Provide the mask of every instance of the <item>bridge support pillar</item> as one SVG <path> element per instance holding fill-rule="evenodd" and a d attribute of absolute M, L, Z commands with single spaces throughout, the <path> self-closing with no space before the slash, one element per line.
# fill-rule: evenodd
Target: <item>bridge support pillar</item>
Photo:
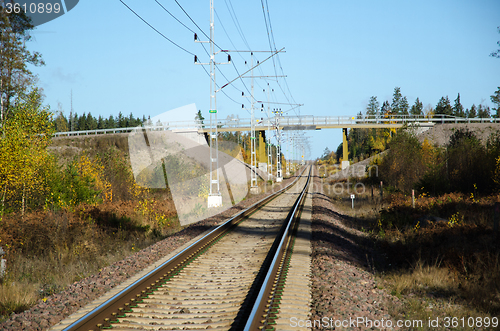
<path fill-rule="evenodd" d="M 342 170 L 348 167 L 349 166 L 348 155 L 348 143 L 347 138 L 348 130 L 347 128 L 343 128 L 343 152 L 341 168 Z"/>

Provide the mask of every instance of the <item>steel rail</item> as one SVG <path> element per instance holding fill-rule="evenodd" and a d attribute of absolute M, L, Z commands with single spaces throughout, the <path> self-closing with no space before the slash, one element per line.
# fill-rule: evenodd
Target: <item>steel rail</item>
<path fill-rule="evenodd" d="M 272 200 L 292 187 L 299 179 L 306 169 L 304 168 L 294 181 L 285 187 L 240 212 L 174 256 L 127 287 L 119 293 L 115 295 L 64 329 L 66 331 L 84 331 L 97 330 L 105 328 L 111 328 L 113 323 L 125 313 L 129 312 L 133 308 L 156 289 L 163 285 L 176 275 L 187 265 L 208 249 L 212 245 L 215 243 L 231 229 L 253 213 Z"/>
<path fill-rule="evenodd" d="M 310 181 L 311 166 L 306 184 L 299 197 L 296 201 L 287 219 L 286 228 L 282 236 L 267 273 L 264 281 L 262 284 L 245 326 L 244 331 L 249 331 L 266 329 L 266 327 L 272 327 L 275 318 L 277 318 L 278 310 L 287 270 L 286 263 L 289 259 L 292 253 L 294 236 L 298 226 L 299 214 L 305 200 Z"/>

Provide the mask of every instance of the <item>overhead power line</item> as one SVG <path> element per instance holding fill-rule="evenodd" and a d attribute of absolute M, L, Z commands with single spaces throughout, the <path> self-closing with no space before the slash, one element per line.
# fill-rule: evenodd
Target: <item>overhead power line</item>
<path fill-rule="evenodd" d="M 283 48 L 278 51 L 274 52 L 274 53 L 264 60 L 259 62 L 258 64 L 254 66 L 250 69 L 246 71 L 238 77 L 227 83 L 220 88 L 221 91 L 224 87 L 225 87 L 241 77 L 242 76 L 249 72 L 253 69 L 259 66 L 263 63 L 267 61 L 270 58 L 282 51 L 283 51 L 284 48 Z"/>
<path fill-rule="evenodd" d="M 187 29 L 193 33 L 196 33 L 192 29 L 187 26 L 176 17 L 168 10 L 157 0 L 154 1 L 162 8 L 172 17 L 183 26 Z"/>
<path fill-rule="evenodd" d="M 136 16 L 153 30 L 169 42 L 178 48 L 195 57 L 195 54 L 178 44 L 161 32 L 135 11 L 122 0 L 119 1 Z M 250 48 L 239 22 L 232 4 L 230 0 L 225 0 L 229 13 L 237 30 L 246 46 Z M 271 52 L 280 53 L 278 52 L 274 43 L 274 39 L 269 16 L 269 27 L 264 9 L 264 3 L 261 1 L 263 11 L 266 24 L 266 28 L 268 36 L 268 40 Z M 177 0 L 174 0 L 176 3 L 184 13 L 206 38 L 222 51 L 227 52 L 229 51 L 224 50 L 212 40 L 210 38 L 192 18 Z M 218 66 L 215 66 L 216 70 L 222 75 L 227 82 L 221 87 L 216 84 L 216 87 L 229 99 L 233 102 L 238 104 L 240 103 L 233 99 L 223 90 L 227 85 L 231 85 L 237 90 L 241 92 L 242 91 L 232 84 L 233 80 L 229 82 L 228 78 L 225 76 Z M 157 0 L 154 0 L 158 5 L 181 25 L 195 35 L 196 32 L 185 24 Z M 233 61 L 232 63 L 236 72 L 242 83 L 245 89 L 248 91 L 248 87 L 247 87 Z M 216 13 L 224 32 L 231 42 L 232 46 L 236 48 L 220 19 Z M 288 101 L 290 101 L 282 87 L 278 82 L 279 87 Z M 278 63 L 280 63 L 280 68 L 283 73 L 283 69 L 278 57 Z M 273 58 L 273 64 L 276 74 L 276 66 Z M 205 52 L 209 55 L 204 45 L 202 45 Z M 203 68 L 206 74 L 210 77 L 210 74 Z M 287 83 L 288 93 L 290 91 Z M 260 63 L 262 63 L 270 58 L 268 58 Z M 273 50 L 272 44 L 274 44 L 274 48 Z"/>
<path fill-rule="evenodd" d="M 226 30 L 223 24 L 221 19 L 219 17 L 217 12 L 214 7 L 214 11 L 217 18 L 223 30 L 233 47 L 236 49 L 236 47 Z M 238 75 L 239 76 L 240 75 L 233 61 L 232 63 L 234 68 Z M 242 78 L 241 81 L 246 90 L 250 93 Z M 227 81 L 229 81 L 224 75 L 220 69 L 219 70 L 226 80 Z M 244 59 L 240 52 L 238 52 L 239 56 L 244 60 Z M 233 85 L 232 86 L 232 87 L 241 92 L 241 90 L 240 90 Z"/>
<path fill-rule="evenodd" d="M 233 102 L 237 104 L 241 104 L 241 103 L 236 101 L 228 95 L 225 91 L 221 91 L 225 96 Z M 212 79 L 211 75 L 210 74 L 204 66 L 202 66 L 202 67 L 207 75 L 208 76 Z M 219 87 L 219 86 L 217 83 L 215 84 L 218 89 Z M 248 110 L 247 111 L 248 113 Z"/>
<path fill-rule="evenodd" d="M 268 22 L 265 11 L 264 4 L 263 0 L 261 0 L 262 10 L 264 18 L 267 34 L 270 50 L 273 51 L 273 48 L 271 44 L 271 39 L 269 31 Z M 276 77 L 277 75 L 277 74 L 275 62 L 274 57 L 272 60 L 275 73 Z M 267 4 L 267 1 L 266 2 Z"/>
<path fill-rule="evenodd" d="M 214 9 L 215 14 L 225 34 L 230 42 L 234 48 L 235 49 L 237 49 L 235 45 L 227 32 L 222 21 L 219 16 L 216 10 Z M 239 53 L 238 53 L 240 57 L 244 60 L 243 56 Z"/>
<path fill-rule="evenodd" d="M 208 40 L 208 41 L 212 42 L 215 46 L 221 50 L 223 49 L 215 43 L 198 25 L 184 9 L 177 0 L 174 0 L 176 3 L 181 9 L 185 14 L 192 22 L 203 34 Z"/>
<path fill-rule="evenodd" d="M 167 37 L 162 33 L 154 27 L 137 13 L 131 8 L 122 0 L 118 0 L 126 7 L 140 19 L 152 29 L 164 38 L 177 47 L 189 54 L 195 56 L 195 54 L 189 51 L 183 47 L 179 45 L 169 38 Z"/>
<path fill-rule="evenodd" d="M 272 26 L 269 10 L 268 2 L 269 1 L 265 0 L 265 6 L 267 10 L 267 17 L 264 8 L 264 4 L 263 0 L 261 0 L 261 3 L 263 10 L 264 17 L 266 25 L 266 29 L 268 33 L 268 36 L 271 50 L 276 50 L 276 46 Z M 297 103 L 293 97 L 293 96 L 288 85 L 286 77 L 285 76 L 284 81 L 287 89 L 291 99 L 292 99 L 293 103 Z M 288 97 L 278 80 L 277 84 L 285 97 L 289 103 L 291 103 Z M 281 71 L 282 75 L 285 75 L 282 66 L 279 55 L 278 53 L 277 57 L 277 61 Z M 275 74 L 276 72 L 276 68 L 275 63 L 273 58 L 273 64 L 275 67 Z M 274 47 L 274 49 L 271 45 L 271 40 Z M 269 30 L 267 30 L 268 28 L 268 23 L 269 25 Z"/>
<path fill-rule="evenodd" d="M 195 31 L 190 28 L 185 24 L 181 21 L 167 9 L 157 0 L 154 1 L 173 18 L 180 24 L 185 28 L 194 34 L 196 33 Z M 179 3 L 177 3 L 181 8 L 183 11 L 199 29 L 203 32 L 197 24 L 188 14 L 182 7 Z M 216 68 L 223 77 L 228 81 L 228 79 L 220 69 L 217 65 Z M 202 46 L 205 52 L 209 57 L 210 55 L 204 44 L 203 43 Z M 232 101 L 236 103 L 238 103 L 233 99 L 229 97 L 225 91 L 223 93 Z M 240 90 L 234 86 L 232 87 L 234 88 L 240 92 L 242 91 Z M 210 74 L 205 70 L 206 74 L 210 76 Z"/>
<path fill-rule="evenodd" d="M 243 41 L 249 50 L 251 49 L 244 35 L 233 7 L 231 0 L 229 0 L 229 4 L 228 5 L 228 0 L 225 0 L 226 6 L 227 7 L 234 24 Z"/>

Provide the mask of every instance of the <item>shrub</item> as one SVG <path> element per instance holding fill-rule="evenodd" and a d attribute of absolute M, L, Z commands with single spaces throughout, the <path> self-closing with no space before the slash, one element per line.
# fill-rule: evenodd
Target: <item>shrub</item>
<path fill-rule="evenodd" d="M 390 151 L 383 159 L 379 167 L 380 178 L 388 185 L 402 191 L 407 192 L 411 190 L 416 182 L 422 178 L 426 170 L 422 155 L 422 146 L 414 134 L 404 130 L 400 130 L 389 144 Z"/>
<path fill-rule="evenodd" d="M 474 184 L 482 189 L 488 187 L 489 175 L 485 164 L 486 155 L 485 148 L 473 133 L 466 129 L 461 129 L 454 132 L 450 139 L 447 149 L 447 175 L 449 182 L 450 191 L 465 192 L 471 192 L 475 188 Z"/>
<path fill-rule="evenodd" d="M 429 158 L 428 152 L 424 152 L 423 156 L 432 160 L 427 162 L 427 169 L 425 173 L 415 186 L 421 191 L 430 193 L 437 195 L 452 192 L 459 192 L 466 193 L 475 192 L 490 193 L 495 187 L 495 175 L 497 159 L 500 155 L 500 134 L 493 135 L 489 138 L 486 147 L 481 143 L 474 133 L 466 129 L 459 129 L 454 132 L 447 145 L 444 149 L 436 149 L 433 157 Z"/>

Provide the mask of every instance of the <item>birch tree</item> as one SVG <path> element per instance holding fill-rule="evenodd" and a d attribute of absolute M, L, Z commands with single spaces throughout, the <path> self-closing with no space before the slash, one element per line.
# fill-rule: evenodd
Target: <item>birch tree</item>
<path fill-rule="evenodd" d="M 30 92 L 19 94 L 12 109 L 12 114 L 4 122 L 4 134 L 0 138 L 0 218 L 5 210 L 7 201 L 12 209 L 18 209 L 24 214 L 29 199 L 38 193 L 43 194 L 40 190 L 44 189 L 44 173 L 50 157 L 47 150 L 53 132 L 52 117 L 48 107 L 43 107 L 40 91 L 34 87 Z"/>

